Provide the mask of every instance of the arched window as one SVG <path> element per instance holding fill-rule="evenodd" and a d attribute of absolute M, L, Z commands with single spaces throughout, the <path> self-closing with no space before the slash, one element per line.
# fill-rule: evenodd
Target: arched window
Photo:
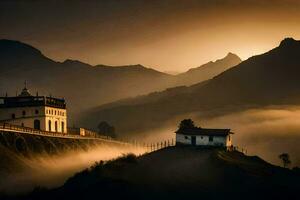
<path fill-rule="evenodd" d="M 48 131 L 51 131 L 51 120 L 49 120 L 48 123 Z"/>
<path fill-rule="evenodd" d="M 40 120 L 34 120 L 34 129 L 40 130 Z"/>
<path fill-rule="evenodd" d="M 58 132 L 58 124 L 56 120 L 55 123 L 55 132 Z"/>

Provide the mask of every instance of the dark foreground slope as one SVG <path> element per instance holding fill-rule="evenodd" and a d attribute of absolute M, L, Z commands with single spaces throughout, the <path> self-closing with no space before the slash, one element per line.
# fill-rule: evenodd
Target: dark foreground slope
<path fill-rule="evenodd" d="M 121 199 L 185 199 L 190 198 L 203 199 L 276 199 L 280 198 L 287 199 L 295 197 L 298 189 L 300 189 L 299 176 L 296 171 L 281 168 L 269 164 L 257 157 L 246 156 L 238 152 L 227 152 L 223 150 L 211 149 L 202 149 L 194 147 L 170 147 L 137 158 L 131 155 L 104 164 L 100 163 L 88 169 L 77 174 L 71 178 L 60 188 L 48 191 L 39 190 L 31 194 L 27 199 Z"/>
<path fill-rule="evenodd" d="M 121 134 L 139 132 L 157 128 L 158 124 L 162 124 L 172 119 L 177 116 L 183 116 L 195 112 L 199 112 L 203 113 L 215 109 L 224 109 L 224 107 L 237 107 L 242 108 L 249 105 L 261 106 L 295 104 L 299 104 L 300 100 L 300 81 L 299 77 L 300 71 L 300 41 L 289 38 L 282 41 L 279 46 L 264 54 L 252 57 L 236 66 L 205 82 L 188 87 L 184 87 L 176 88 L 159 93 L 152 94 L 120 103 L 110 104 L 109 107 L 99 107 L 92 110 L 85 117 L 86 121 L 91 122 L 105 120 L 116 126 Z M 95 122 L 94 126 L 98 125 Z M 136 125 L 138 121 L 139 126 Z"/>

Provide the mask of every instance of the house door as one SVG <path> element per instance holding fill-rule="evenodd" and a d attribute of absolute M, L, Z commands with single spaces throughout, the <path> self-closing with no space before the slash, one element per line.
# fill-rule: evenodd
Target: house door
<path fill-rule="evenodd" d="M 194 146 L 196 146 L 196 136 L 191 136 L 191 144 Z"/>
<path fill-rule="evenodd" d="M 38 120 L 34 120 L 34 129 L 40 130 L 40 121 Z"/>
<path fill-rule="evenodd" d="M 56 120 L 55 123 L 55 132 L 58 132 L 58 124 Z"/>

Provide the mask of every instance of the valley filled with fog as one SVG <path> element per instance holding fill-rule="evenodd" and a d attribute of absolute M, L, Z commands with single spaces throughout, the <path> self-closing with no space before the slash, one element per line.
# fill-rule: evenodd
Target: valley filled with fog
<path fill-rule="evenodd" d="M 29 192 L 36 188 L 53 188 L 62 185 L 65 181 L 76 173 L 90 167 L 96 162 L 109 160 L 131 153 L 138 155 L 145 153 L 146 149 L 142 147 L 127 145 L 101 144 L 101 145 L 89 148 L 88 150 L 81 150 L 65 152 L 55 155 L 44 154 L 30 155 L 29 157 L 25 157 L 20 154 L 17 154 L 11 151 L 6 151 L 5 155 L 1 155 L 2 158 L 7 157 L 14 158 L 13 166 L 8 166 L 11 170 L 7 171 L 0 168 L 0 173 L 1 177 L 0 182 L 0 194 L 20 194 Z"/>
<path fill-rule="evenodd" d="M 267 106 L 269 107 L 247 109 L 243 111 L 228 112 L 227 114 L 220 114 L 213 111 L 209 112 L 211 116 L 204 116 L 203 113 L 193 113 L 177 117 L 167 122 L 164 128 L 158 129 L 153 132 L 149 131 L 142 134 L 140 138 L 144 138 L 148 142 L 152 142 L 154 143 L 162 141 L 175 139 L 175 132 L 180 121 L 185 118 L 192 118 L 195 122 L 195 124 L 204 128 L 230 128 L 233 133 L 233 145 L 246 150 L 248 155 L 258 156 L 275 165 L 283 165 L 277 155 L 283 153 L 287 153 L 291 156 L 292 166 L 300 166 L 300 149 L 299 145 L 300 133 L 300 106 Z"/>

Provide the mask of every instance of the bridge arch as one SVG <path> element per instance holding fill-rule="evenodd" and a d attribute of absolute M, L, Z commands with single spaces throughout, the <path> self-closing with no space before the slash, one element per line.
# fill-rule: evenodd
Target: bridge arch
<path fill-rule="evenodd" d="M 14 141 L 16 151 L 21 153 L 23 154 L 27 154 L 28 152 L 28 147 L 26 141 L 23 137 L 19 136 L 17 138 L 16 136 L 15 143 Z"/>

